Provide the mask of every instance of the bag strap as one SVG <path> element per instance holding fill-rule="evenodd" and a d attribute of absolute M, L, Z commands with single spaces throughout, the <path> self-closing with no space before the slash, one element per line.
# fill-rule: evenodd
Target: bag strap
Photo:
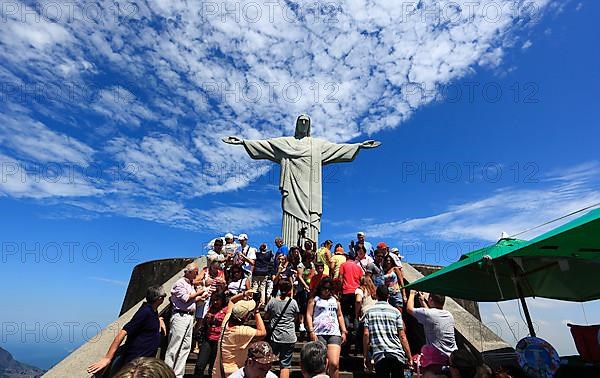
<path fill-rule="evenodd" d="M 366 268 L 363 266 L 362 261 L 359 260 L 359 265 L 363 271 L 363 273 L 365 273 L 366 275 L 367 271 Z"/>
<path fill-rule="evenodd" d="M 244 277 L 240 279 L 240 283 L 237 290 L 239 292 L 235 294 L 239 294 L 241 290 L 242 284 L 243 283 L 245 282 L 246 278 L 247 277 Z"/>
<path fill-rule="evenodd" d="M 225 374 L 223 362 L 222 351 L 222 344 L 224 336 L 225 331 L 230 319 L 231 315 L 230 316 L 222 327 L 219 343 L 218 344 L 219 348 L 219 352 L 220 366 L 219 365 L 221 376 L 223 378 L 225 378 Z"/>
<path fill-rule="evenodd" d="M 272 327 L 270 327 L 270 329 L 267 334 L 266 340 L 270 340 L 271 337 L 274 330 L 277 326 L 278 325 L 290 304 L 292 300 L 292 297 L 290 297 L 287 302 L 282 311 L 276 320 Z"/>

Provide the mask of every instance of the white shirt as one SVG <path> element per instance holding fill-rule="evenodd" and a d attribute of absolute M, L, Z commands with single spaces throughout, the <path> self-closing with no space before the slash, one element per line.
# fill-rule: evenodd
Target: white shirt
<path fill-rule="evenodd" d="M 393 259 L 396 266 L 401 269 L 403 268 L 402 265 L 401 260 L 398 255 L 397 255 L 394 253 L 389 253 L 389 256 Z"/>
<path fill-rule="evenodd" d="M 207 254 L 207 256 L 209 263 L 215 260 L 221 262 L 225 260 L 225 255 L 223 250 L 220 251 L 222 252 L 217 252 L 213 250 L 210 250 Z"/>
<path fill-rule="evenodd" d="M 235 243 L 228 244 L 224 244 L 223 249 L 224 254 L 226 255 L 229 253 L 233 253 L 240 247 L 239 244 Z"/>
<path fill-rule="evenodd" d="M 256 248 L 246 245 L 243 249 L 239 245 L 235 252 L 238 253 L 243 253 L 247 258 L 255 261 L 256 259 Z M 244 262 L 242 266 L 243 269 L 248 272 L 252 272 L 252 265 L 244 260 Z"/>

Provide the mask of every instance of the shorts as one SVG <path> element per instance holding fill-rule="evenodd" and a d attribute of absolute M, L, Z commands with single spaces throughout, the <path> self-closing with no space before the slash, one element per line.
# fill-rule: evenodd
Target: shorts
<path fill-rule="evenodd" d="M 432 345 L 426 343 L 421 349 L 421 366 L 426 367 L 430 365 L 449 365 L 449 357 L 445 354 Z"/>
<path fill-rule="evenodd" d="M 318 335 L 318 341 L 322 343 L 327 346 L 328 345 L 337 345 L 341 346 L 342 344 L 342 340 L 341 336 L 333 335 Z"/>
<path fill-rule="evenodd" d="M 292 357 L 294 349 L 295 343 L 281 343 L 273 342 L 272 345 L 273 353 L 279 357 L 279 363 L 281 368 L 291 368 L 292 364 Z"/>
<path fill-rule="evenodd" d="M 395 293 L 390 293 L 389 300 L 389 304 L 395 307 L 402 307 L 403 305 L 403 301 L 402 292 L 400 291 Z"/>

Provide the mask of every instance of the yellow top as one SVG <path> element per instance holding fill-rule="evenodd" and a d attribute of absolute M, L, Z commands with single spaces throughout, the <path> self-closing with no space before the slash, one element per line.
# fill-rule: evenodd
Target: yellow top
<path fill-rule="evenodd" d="M 324 265 L 324 274 L 329 275 L 329 268 L 328 263 L 325 256 L 326 252 L 330 252 L 329 251 L 326 247 L 322 247 L 317 250 L 316 255 L 316 263 L 323 263 Z"/>

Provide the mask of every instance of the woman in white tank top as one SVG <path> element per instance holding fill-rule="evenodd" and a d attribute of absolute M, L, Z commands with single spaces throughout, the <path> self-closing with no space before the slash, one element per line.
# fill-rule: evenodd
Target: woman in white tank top
<path fill-rule="evenodd" d="M 327 346 L 328 370 L 328 375 L 333 378 L 339 377 L 339 360 L 341 349 L 341 345 L 346 342 L 347 331 L 344 323 L 343 316 L 339 302 L 332 294 L 332 288 L 333 284 L 331 278 L 325 277 L 318 284 L 315 297 L 310 299 L 307 308 L 306 318 L 309 335 L 312 341 L 320 341 Z"/>

